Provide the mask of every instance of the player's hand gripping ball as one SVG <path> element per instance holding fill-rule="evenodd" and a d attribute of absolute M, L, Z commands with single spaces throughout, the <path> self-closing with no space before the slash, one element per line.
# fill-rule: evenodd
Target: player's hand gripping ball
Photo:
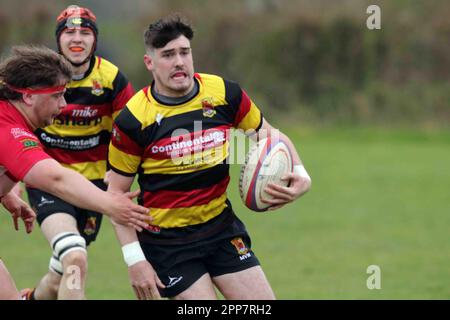
<path fill-rule="evenodd" d="M 265 211 L 272 205 L 262 202 L 263 199 L 274 199 L 271 195 L 267 194 L 264 190 L 268 183 L 272 183 L 288 187 L 289 181 L 280 180 L 285 174 L 293 171 L 293 160 L 287 145 L 282 141 L 273 141 L 269 138 L 261 140 L 252 147 L 247 155 L 245 163 L 241 169 L 239 184 L 240 195 L 244 203 L 249 209 L 259 212 Z"/>

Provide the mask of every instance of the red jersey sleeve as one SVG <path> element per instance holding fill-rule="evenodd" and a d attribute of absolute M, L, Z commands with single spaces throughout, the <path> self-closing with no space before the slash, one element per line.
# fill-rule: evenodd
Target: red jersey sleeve
<path fill-rule="evenodd" d="M 41 144 L 36 136 L 31 132 L 29 130 L 22 127 L 5 127 L 0 129 L 0 163 L 7 171 L 10 177 L 14 178 L 18 181 L 23 180 L 24 177 L 33 166 L 38 162 L 45 159 L 52 158 L 44 152 Z"/>

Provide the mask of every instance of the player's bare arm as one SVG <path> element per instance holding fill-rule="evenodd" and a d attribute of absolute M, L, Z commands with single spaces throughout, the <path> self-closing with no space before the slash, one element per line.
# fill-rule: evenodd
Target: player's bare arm
<path fill-rule="evenodd" d="M 127 227 L 116 223 L 112 217 L 111 220 L 117 237 L 121 246 L 125 261 L 128 266 L 129 279 L 137 299 L 142 300 L 153 300 L 161 298 L 157 287 L 164 287 L 150 263 L 146 260 L 139 243 L 136 232 L 133 228 Z M 135 177 L 129 177 L 123 176 L 111 171 L 109 177 L 108 192 L 119 194 L 122 194 L 129 191 Z"/>
<path fill-rule="evenodd" d="M 137 196 L 137 193 L 131 193 L 122 195 L 104 192 L 96 187 L 77 172 L 62 167 L 59 163 L 52 159 L 46 159 L 39 162 L 33 166 L 24 178 L 24 182 L 39 188 L 47 192 L 54 194 L 68 202 L 73 203 L 81 207 L 103 213 L 115 219 L 118 223 L 128 225 L 138 230 L 142 230 L 151 220 L 147 209 L 132 202 L 131 198 Z"/>

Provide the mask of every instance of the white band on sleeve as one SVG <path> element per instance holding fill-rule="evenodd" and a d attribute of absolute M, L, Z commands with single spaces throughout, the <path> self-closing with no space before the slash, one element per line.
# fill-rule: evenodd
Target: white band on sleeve
<path fill-rule="evenodd" d="M 300 176 L 309 180 L 310 182 L 311 180 L 311 179 L 309 175 L 303 165 L 295 165 L 294 168 L 293 172 Z"/>
<path fill-rule="evenodd" d="M 146 259 L 144 254 L 138 241 L 137 241 L 127 244 L 122 247 L 122 251 L 124 259 L 128 267 L 129 267 L 141 261 L 145 261 Z"/>

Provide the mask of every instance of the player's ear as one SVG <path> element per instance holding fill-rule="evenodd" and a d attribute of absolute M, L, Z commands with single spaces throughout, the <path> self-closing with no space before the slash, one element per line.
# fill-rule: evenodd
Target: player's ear
<path fill-rule="evenodd" d="M 24 103 L 28 106 L 32 106 L 35 100 L 35 95 L 28 93 L 23 93 L 22 95 L 22 99 Z"/>
<path fill-rule="evenodd" d="M 153 58 L 151 54 L 145 54 L 144 57 L 144 63 L 146 67 L 150 72 L 153 71 Z"/>

